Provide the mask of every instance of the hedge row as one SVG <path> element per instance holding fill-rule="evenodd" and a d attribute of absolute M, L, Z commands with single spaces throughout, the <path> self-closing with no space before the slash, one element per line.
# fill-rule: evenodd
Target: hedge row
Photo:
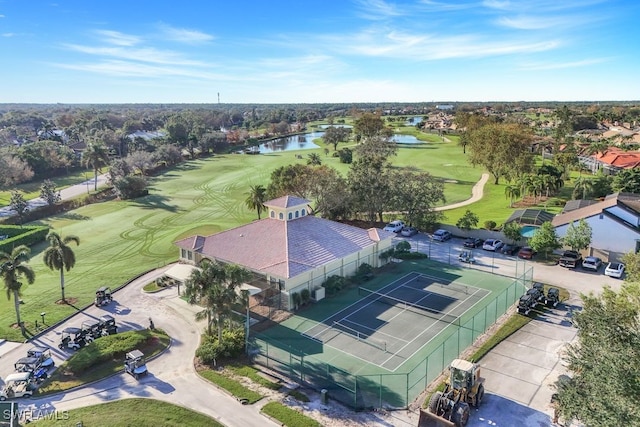
<path fill-rule="evenodd" d="M 49 231 L 49 226 L 27 226 L 23 227 L 7 225 L 0 225 L 0 236 L 7 236 L 9 237 L 0 241 L 0 251 L 9 253 L 16 247 L 22 245 L 30 246 L 44 241 Z"/>

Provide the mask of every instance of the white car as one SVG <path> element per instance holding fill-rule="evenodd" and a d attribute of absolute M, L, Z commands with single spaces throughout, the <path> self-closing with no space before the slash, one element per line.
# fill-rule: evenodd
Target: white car
<path fill-rule="evenodd" d="M 396 220 L 392 221 L 382 229 L 385 231 L 388 231 L 396 233 L 400 233 L 405 226 L 404 222 L 400 220 Z"/>
<path fill-rule="evenodd" d="M 623 274 L 625 269 L 625 265 L 621 263 L 617 263 L 613 262 L 615 263 L 610 263 L 606 266 L 604 274 L 611 277 L 617 278 L 621 278 Z"/>
<path fill-rule="evenodd" d="M 482 247 L 484 250 L 491 251 L 496 251 L 502 247 L 504 243 L 500 240 L 496 239 L 486 239 Z"/>
<path fill-rule="evenodd" d="M 582 263 L 582 268 L 585 269 L 594 271 L 598 271 L 602 265 L 602 261 L 600 258 L 596 257 L 588 256 L 589 257 L 585 257 Z"/>
<path fill-rule="evenodd" d="M 443 242 L 450 239 L 451 238 L 451 234 L 449 231 L 441 229 L 437 229 L 433 234 L 433 240 L 437 241 L 441 241 Z"/>

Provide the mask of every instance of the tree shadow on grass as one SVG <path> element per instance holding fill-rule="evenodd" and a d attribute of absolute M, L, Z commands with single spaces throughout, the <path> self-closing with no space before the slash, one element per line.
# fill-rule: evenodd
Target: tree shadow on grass
<path fill-rule="evenodd" d="M 168 197 L 156 194 L 153 194 L 134 200 L 133 203 L 145 209 L 160 209 L 175 213 L 181 209 L 177 206 L 168 204 L 167 201 L 170 200 Z"/>

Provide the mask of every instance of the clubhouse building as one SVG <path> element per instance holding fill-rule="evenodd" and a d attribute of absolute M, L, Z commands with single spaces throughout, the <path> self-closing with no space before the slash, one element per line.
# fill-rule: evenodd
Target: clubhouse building
<path fill-rule="evenodd" d="M 264 203 L 268 213 L 263 219 L 209 236 L 194 235 L 175 242 L 180 251 L 179 263 L 198 266 L 203 259 L 242 266 L 253 273 L 254 277 L 250 284 L 252 294 L 278 291 L 284 309 L 290 309 L 292 305 L 291 295 L 307 288 L 313 296 L 329 276 L 336 275 L 346 277 L 354 274 L 360 265 L 365 263 L 375 267 L 381 266 L 388 259 L 381 259 L 380 254 L 392 248 L 394 233 L 375 228 L 364 229 L 311 215 L 310 201 L 292 196 L 284 196 Z"/>

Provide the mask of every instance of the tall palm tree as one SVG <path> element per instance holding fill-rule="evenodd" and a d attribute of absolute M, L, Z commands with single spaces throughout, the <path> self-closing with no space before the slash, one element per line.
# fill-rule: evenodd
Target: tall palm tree
<path fill-rule="evenodd" d="M 266 210 L 264 203 L 266 200 L 266 189 L 261 185 L 252 185 L 249 192 L 245 193 L 247 196 L 245 203 L 248 208 L 252 210 L 256 210 L 258 214 L 258 221 L 262 212 Z"/>
<path fill-rule="evenodd" d="M 581 176 L 576 179 L 574 186 L 573 194 L 572 195 L 575 200 L 579 194 L 582 193 L 582 199 L 586 199 L 588 194 L 592 192 L 594 188 L 594 179 L 590 179 Z"/>
<path fill-rule="evenodd" d="M 32 268 L 27 263 L 30 258 L 30 250 L 26 245 L 21 245 L 14 248 L 11 253 L 0 252 L 0 276 L 4 283 L 4 287 L 7 293 L 7 298 L 10 299 L 13 293 L 17 322 L 24 336 L 25 329 L 20 317 L 20 299 L 22 283 L 19 279 L 23 276 L 30 285 L 35 281 L 35 274 Z"/>
<path fill-rule="evenodd" d="M 234 304 L 242 303 L 242 295 L 237 290 L 242 283 L 248 279 L 250 273 L 239 266 L 212 262 L 206 262 L 201 270 L 194 270 L 185 283 L 185 291 L 189 304 L 200 304 L 205 308 L 196 314 L 196 320 L 206 319 L 208 335 L 212 335 L 212 326 L 216 324 L 218 331 L 218 342 L 222 341 L 222 329 L 224 321 L 229 318 Z"/>
<path fill-rule="evenodd" d="M 77 236 L 71 235 L 61 238 L 59 234 L 52 231 L 47 235 L 46 239 L 49 243 L 50 246 L 46 249 L 43 256 L 43 260 L 46 266 L 53 270 L 60 270 L 61 302 L 66 303 L 65 295 L 64 276 L 64 270 L 68 271 L 75 266 L 75 255 L 72 249 L 70 248 L 69 243 L 74 242 L 77 246 L 81 243 Z"/>
<path fill-rule="evenodd" d="M 102 143 L 90 143 L 82 154 L 82 162 L 83 166 L 92 168 L 94 172 L 94 191 L 97 191 L 97 183 L 98 171 L 104 166 L 109 164 L 108 148 Z"/>
<path fill-rule="evenodd" d="M 505 188 L 505 196 L 510 199 L 510 206 L 509 206 L 511 209 L 516 198 L 520 197 L 521 191 L 520 187 L 517 185 L 507 185 Z"/>

